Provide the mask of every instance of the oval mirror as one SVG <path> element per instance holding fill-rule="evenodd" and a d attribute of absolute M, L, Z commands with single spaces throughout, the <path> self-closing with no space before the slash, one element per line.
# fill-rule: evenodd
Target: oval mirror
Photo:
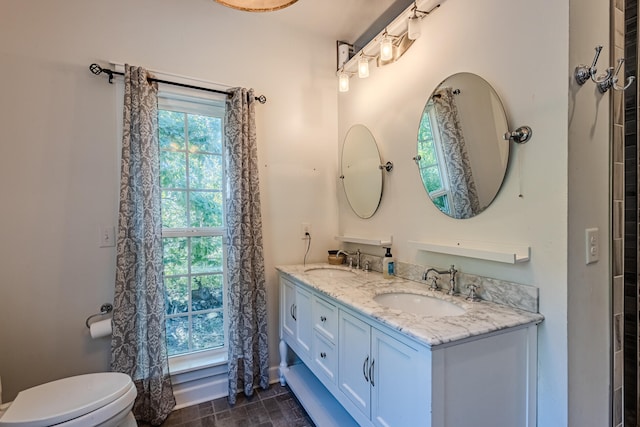
<path fill-rule="evenodd" d="M 502 184 L 508 163 L 510 143 L 502 137 L 508 130 L 506 115 L 500 99 L 490 84 L 480 77 L 471 73 L 458 73 L 447 78 L 436 88 L 427 100 L 421 118 L 418 131 L 416 160 L 423 185 L 435 206 L 450 217 L 459 219 L 470 218 L 485 210 L 495 198 Z"/>
<path fill-rule="evenodd" d="M 380 167 L 381 161 L 376 141 L 367 127 L 357 123 L 349 129 L 345 137 L 342 150 L 341 169 L 341 177 L 346 197 L 352 210 L 360 217 L 365 219 L 373 216 L 377 209 L 381 200 L 382 190 L 383 173 Z"/>

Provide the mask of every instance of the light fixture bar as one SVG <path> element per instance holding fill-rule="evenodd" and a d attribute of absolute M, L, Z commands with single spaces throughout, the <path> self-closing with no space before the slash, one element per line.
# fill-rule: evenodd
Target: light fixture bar
<path fill-rule="evenodd" d="M 417 11 L 419 19 L 427 15 L 447 0 L 423 0 L 421 1 L 416 1 L 408 7 L 386 26 L 386 28 L 370 41 L 357 53 L 342 66 L 342 70 L 349 73 L 354 73 L 358 70 L 358 66 L 360 58 L 360 54 L 367 56 L 377 57 L 380 53 L 380 49 L 383 38 L 404 35 L 408 29 L 408 22 L 409 18 L 414 16 L 414 12 Z"/>

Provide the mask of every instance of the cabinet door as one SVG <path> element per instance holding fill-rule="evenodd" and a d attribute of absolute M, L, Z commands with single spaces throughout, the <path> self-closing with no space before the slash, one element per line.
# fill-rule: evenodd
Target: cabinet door
<path fill-rule="evenodd" d="M 339 388 L 350 401 L 364 413 L 366 417 L 370 417 L 370 411 L 371 395 L 369 379 L 370 361 L 371 327 L 359 319 L 341 310 L 339 314 L 338 352 L 339 368 L 338 367 Z"/>
<path fill-rule="evenodd" d="M 311 292 L 302 288 L 289 280 L 281 278 L 281 323 L 283 337 L 297 354 L 302 357 L 310 357 L 311 353 L 312 333 L 311 302 Z M 305 362 L 310 361 L 305 358 Z"/>
<path fill-rule="evenodd" d="M 372 327 L 372 366 L 370 378 L 372 398 L 371 411 L 371 419 L 375 426 L 394 427 L 403 427 L 416 424 L 416 420 L 421 420 L 420 425 L 425 427 L 430 425 L 431 410 L 430 406 L 431 386 L 430 372 L 428 368 L 430 361 L 430 354 L 425 348 L 404 343 Z"/>
<path fill-rule="evenodd" d="M 295 340 L 296 332 L 296 318 L 294 313 L 295 305 L 295 285 L 282 277 L 281 282 L 281 326 L 283 335 L 287 336 L 291 339 Z"/>
<path fill-rule="evenodd" d="M 310 356 L 311 354 L 312 336 L 312 319 L 311 314 L 312 300 L 312 296 L 310 292 L 298 286 L 297 285 L 295 296 L 294 312 L 296 324 L 296 341 L 300 349 L 305 355 Z"/>

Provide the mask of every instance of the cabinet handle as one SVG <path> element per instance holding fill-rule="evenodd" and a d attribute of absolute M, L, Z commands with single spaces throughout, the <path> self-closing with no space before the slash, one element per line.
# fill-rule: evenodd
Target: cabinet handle
<path fill-rule="evenodd" d="M 366 381 L 369 382 L 369 379 L 367 375 L 368 365 L 369 360 L 369 356 L 367 356 L 363 364 L 363 374 Z"/>
<path fill-rule="evenodd" d="M 324 359 L 326 358 L 326 354 L 325 352 L 321 352 L 320 355 L 321 358 Z"/>
<path fill-rule="evenodd" d="M 321 322 L 324 322 L 328 319 L 324 316 L 321 316 L 320 318 Z"/>
<path fill-rule="evenodd" d="M 296 314 L 295 316 L 295 311 L 296 307 L 294 303 L 293 305 L 292 303 L 290 311 L 291 315 L 291 317 L 295 320 L 293 321 L 297 321 Z"/>
<path fill-rule="evenodd" d="M 372 386 L 375 386 L 374 379 L 374 371 L 375 359 L 372 359 L 371 366 L 370 364 L 369 374 L 370 382 Z"/>

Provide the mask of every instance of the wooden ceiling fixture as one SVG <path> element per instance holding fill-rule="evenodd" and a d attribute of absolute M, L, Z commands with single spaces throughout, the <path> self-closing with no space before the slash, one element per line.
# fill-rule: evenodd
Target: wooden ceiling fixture
<path fill-rule="evenodd" d="M 215 0 L 216 2 L 228 7 L 244 11 L 257 12 L 264 12 L 273 11 L 285 8 L 295 3 L 298 0 Z"/>

